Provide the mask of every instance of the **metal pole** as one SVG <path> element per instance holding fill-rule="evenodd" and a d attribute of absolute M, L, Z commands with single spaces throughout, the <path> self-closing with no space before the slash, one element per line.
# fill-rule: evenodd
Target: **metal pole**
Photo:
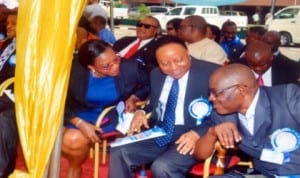
<path fill-rule="evenodd" d="M 114 6 L 113 2 L 115 1 L 111 0 L 110 1 L 110 23 L 111 31 L 114 35 Z"/>
<path fill-rule="evenodd" d="M 274 15 L 274 11 L 276 4 L 276 0 L 272 0 L 271 8 L 270 12 L 273 16 Z"/>
<path fill-rule="evenodd" d="M 58 178 L 60 174 L 60 165 L 61 149 L 62 141 L 63 131 L 63 127 L 61 122 L 58 135 L 52 152 L 51 155 L 49 169 L 48 178 Z"/>

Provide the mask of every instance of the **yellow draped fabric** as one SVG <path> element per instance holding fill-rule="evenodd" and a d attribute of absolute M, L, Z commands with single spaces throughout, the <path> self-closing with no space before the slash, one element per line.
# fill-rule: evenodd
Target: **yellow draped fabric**
<path fill-rule="evenodd" d="M 41 178 L 44 176 L 46 167 L 60 127 L 62 120 L 67 89 L 72 58 L 75 42 L 75 33 L 77 24 L 85 6 L 85 0 L 19 0 L 19 6 L 17 24 L 17 54 L 15 80 L 15 93 L 17 122 L 20 140 L 26 163 L 28 169 L 28 173 L 23 173 L 19 171 L 15 171 L 10 177 L 19 177 Z"/>

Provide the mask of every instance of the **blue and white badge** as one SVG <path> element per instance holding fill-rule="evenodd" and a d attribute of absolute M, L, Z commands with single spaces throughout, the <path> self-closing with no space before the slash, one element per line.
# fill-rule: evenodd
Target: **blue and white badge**
<path fill-rule="evenodd" d="M 208 100 L 204 98 L 198 98 L 194 100 L 190 103 L 188 110 L 191 116 L 197 120 L 197 125 L 201 124 L 203 120 L 205 117 L 210 115 L 212 110 L 212 106 Z"/>
<path fill-rule="evenodd" d="M 124 117 L 123 114 L 125 110 L 125 103 L 122 101 L 121 101 L 117 104 L 116 108 L 118 115 L 119 121 L 122 120 L 120 121 L 124 121 Z"/>
<path fill-rule="evenodd" d="M 10 56 L 8 60 L 8 62 L 11 66 L 15 66 L 16 64 L 16 55 L 14 54 Z"/>
<path fill-rule="evenodd" d="M 274 150 L 278 152 L 284 153 L 288 153 L 293 151 L 299 148 L 300 144 L 300 134 L 296 131 L 292 129 L 288 128 L 282 128 L 284 129 L 279 129 L 274 132 L 271 136 L 271 143 Z"/>

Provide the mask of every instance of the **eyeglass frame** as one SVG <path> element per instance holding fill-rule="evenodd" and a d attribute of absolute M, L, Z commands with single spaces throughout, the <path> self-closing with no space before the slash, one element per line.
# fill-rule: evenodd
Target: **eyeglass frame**
<path fill-rule="evenodd" d="M 100 65 L 99 68 L 100 66 L 102 70 L 107 71 L 111 69 L 113 65 L 118 64 L 121 62 L 121 57 L 120 56 L 116 56 L 115 60 L 114 58 L 113 61 L 105 65 Z"/>
<path fill-rule="evenodd" d="M 154 28 L 158 28 L 158 26 L 153 25 L 149 24 L 141 23 L 143 22 L 138 22 L 136 25 L 136 27 L 141 27 L 139 28 L 144 27 L 146 29 L 150 29 L 151 27 Z"/>
<path fill-rule="evenodd" d="M 210 94 L 210 95 L 214 95 L 212 96 L 217 97 L 224 93 L 226 91 L 232 88 L 239 86 L 241 84 L 233 84 L 235 85 L 231 85 L 222 89 L 216 91 L 212 91 L 211 89 Z"/>

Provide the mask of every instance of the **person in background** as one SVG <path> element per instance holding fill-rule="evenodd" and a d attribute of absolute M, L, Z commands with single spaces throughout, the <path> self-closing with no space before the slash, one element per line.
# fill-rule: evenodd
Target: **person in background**
<path fill-rule="evenodd" d="M 12 0 L 0 0 L 0 49 L 2 45 L 6 38 L 6 24 L 7 16 L 12 13 L 16 12 L 19 4 L 18 1 Z"/>
<path fill-rule="evenodd" d="M 256 41 L 249 44 L 246 49 L 245 54 L 245 59 L 246 65 L 250 67 L 253 71 L 257 79 L 258 84 L 262 86 L 272 86 L 282 84 L 292 83 L 300 85 L 300 64 L 296 62 L 289 59 L 283 58 L 278 57 L 274 56 L 271 46 L 267 44 L 262 41 Z"/>
<path fill-rule="evenodd" d="M 246 35 L 245 41 L 246 43 L 243 50 L 242 51 L 241 56 L 240 54 L 240 58 L 243 58 L 245 54 L 244 51 L 245 53 L 246 47 L 247 45 L 254 41 L 261 40 L 262 40 L 263 35 L 268 31 L 263 27 L 261 26 L 253 26 L 251 27 L 247 30 Z"/>
<path fill-rule="evenodd" d="M 63 135 L 62 150 L 63 156 L 67 158 L 69 165 L 67 176 L 69 178 L 80 178 L 81 174 L 81 165 L 85 160 L 89 152 L 90 144 L 100 141 L 99 134 L 114 130 L 117 120 L 111 117 L 109 122 L 99 128 L 95 126 L 96 121 L 102 110 L 109 106 L 114 105 L 121 101 L 125 101 L 125 112 L 131 112 L 135 110 L 135 103 L 140 100 L 144 100 L 149 94 L 149 81 L 148 76 L 136 61 L 125 61 L 116 55 L 110 44 L 100 40 L 89 40 L 80 47 L 77 57 L 73 61 L 67 97 L 65 109 L 65 127 Z"/>
<path fill-rule="evenodd" d="M 226 54 L 220 45 L 214 41 L 206 37 L 207 25 L 207 23 L 203 17 L 195 15 L 193 15 L 185 18 L 181 23 L 179 31 L 179 37 L 185 41 L 188 45 L 188 49 L 190 53 L 190 55 L 196 58 L 196 59 L 203 60 L 222 65 L 226 63 L 227 63 L 227 59 Z"/>
<path fill-rule="evenodd" d="M 3 43 L 1 48 L 0 49 L 0 83 L 1 83 L 7 79 L 14 76 L 16 60 L 16 32 L 17 16 L 17 12 L 12 12 L 12 13 L 8 15 L 6 22 L 6 39 Z"/>
<path fill-rule="evenodd" d="M 108 16 L 108 15 L 105 9 L 100 5 L 99 4 L 99 0 L 87 0 L 87 5 L 84 10 L 83 15 L 86 19 L 90 21 L 93 17 L 98 16 L 102 16 L 107 22 Z"/>
<path fill-rule="evenodd" d="M 129 135 L 135 132 L 140 132 L 142 128 L 147 128 L 157 125 L 166 130 L 167 135 L 159 138 L 151 139 L 129 144 L 111 149 L 110 155 L 109 178 L 132 178 L 137 167 L 147 163 L 151 163 L 151 169 L 153 177 L 173 177 L 185 177 L 187 172 L 196 162 L 192 155 L 194 151 L 195 142 L 202 133 L 206 132 L 205 128 L 199 127 L 201 126 L 188 110 L 189 104 L 200 98 L 206 98 L 208 95 L 208 79 L 211 73 L 220 66 L 206 61 L 197 60 L 190 56 L 185 43 L 177 37 L 173 36 L 162 36 L 157 40 L 156 56 L 159 66 L 151 71 L 150 84 L 151 88 L 150 105 L 145 108 L 146 111 L 152 111 L 152 115 L 149 121 L 145 118 L 145 112 L 138 110 L 135 114 L 130 126 Z"/>
<path fill-rule="evenodd" d="M 206 37 L 210 39 L 215 41 L 215 42 L 219 44 L 220 43 L 221 35 L 221 31 L 219 27 L 215 25 L 211 24 L 208 24 L 207 30 L 206 33 Z"/>
<path fill-rule="evenodd" d="M 223 23 L 222 28 L 222 39 L 220 42 L 220 44 L 226 53 L 227 54 L 227 58 L 231 61 L 237 60 L 240 56 L 243 50 L 244 46 L 240 39 L 237 35 L 237 26 L 235 22 L 231 21 L 227 21 Z"/>
<path fill-rule="evenodd" d="M 18 134 L 15 114 L 15 110 L 14 103 L 9 97 L 9 96 L 4 93 L 0 98 L 0 178 L 6 178 L 14 171 L 17 154 Z M 7 79 L 14 76 L 16 58 L 15 56 L 16 34 L 17 10 L 8 15 L 7 19 L 6 28 L 6 35 L 7 39 L 5 41 L 3 45 L 0 49 L 0 84 Z M 12 92 L 13 87 L 7 88 Z"/>
<path fill-rule="evenodd" d="M 206 134 L 198 139 L 195 150 L 195 155 L 198 159 L 202 160 L 210 156 L 214 149 L 217 139 L 225 149 L 230 149 L 237 147 L 248 155 L 253 159 L 254 169 L 258 171 L 266 177 L 285 176 L 290 177 L 298 177 L 300 174 L 300 149 L 298 144 L 300 131 L 300 89 L 297 85 L 291 84 L 281 85 L 270 87 L 259 87 L 251 69 L 241 64 L 229 64 L 218 69 L 213 73 L 209 80 L 210 94 L 210 99 L 216 112 L 224 116 L 228 114 L 234 114 L 236 119 L 229 121 L 224 119 L 222 123 L 211 127 Z M 224 178 L 235 177 L 244 177 L 232 172 L 231 175 L 224 175 L 218 176 Z"/>
<path fill-rule="evenodd" d="M 156 61 L 154 49 L 156 45 L 157 37 L 158 39 L 161 33 L 161 30 L 159 22 L 155 17 L 151 16 L 147 16 L 143 18 L 136 24 L 136 36 L 126 36 L 116 41 L 116 42 L 113 47 L 115 51 L 117 51 L 120 56 L 125 59 L 138 61 L 141 65 L 145 67 L 149 74 L 153 68 L 157 67 L 157 61 Z"/>
<path fill-rule="evenodd" d="M 114 35 L 110 30 L 106 28 L 106 20 L 101 16 L 94 16 L 90 21 L 90 25 L 95 34 L 102 40 L 112 45 L 115 43 L 116 39 Z"/>
<path fill-rule="evenodd" d="M 171 35 L 178 36 L 178 32 L 182 19 L 178 18 L 174 18 L 170 20 L 166 23 L 166 25 L 167 35 Z"/>

